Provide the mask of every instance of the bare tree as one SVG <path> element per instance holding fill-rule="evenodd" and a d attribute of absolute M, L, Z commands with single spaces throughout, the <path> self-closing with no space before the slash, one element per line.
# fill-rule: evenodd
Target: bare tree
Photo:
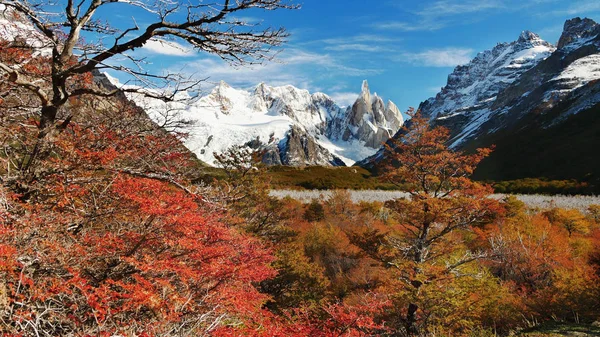
<path fill-rule="evenodd" d="M 81 86 L 81 79 L 103 69 L 110 69 L 126 73 L 142 83 L 146 87 L 154 86 L 171 90 L 142 90 L 145 95 L 170 101 L 176 92 L 199 84 L 194 81 L 185 81 L 181 75 L 173 73 L 163 74 L 144 70 L 143 59 L 136 58 L 129 53 L 150 41 L 177 42 L 192 46 L 196 50 L 216 55 L 235 65 L 257 64 L 269 60 L 275 55 L 271 49 L 284 43 L 288 34 L 284 28 L 264 28 L 235 17 L 240 13 L 261 10 L 294 9 L 298 6 L 283 0 L 215 0 L 190 2 L 174 0 L 66 0 L 62 1 L 44 0 L 0 0 L 5 15 L 9 14 L 25 20 L 35 28 L 30 34 L 38 37 L 36 43 L 21 40 L 20 47 L 34 50 L 30 55 L 47 55 L 48 64 L 46 76 L 33 75 L 20 64 L 0 63 L 0 75 L 3 82 L 32 92 L 39 101 L 38 143 L 42 142 L 51 130 L 63 129 L 70 123 L 72 116 L 68 114 L 63 120 L 58 120 L 57 114 L 70 98 L 85 95 L 108 97 L 124 91 L 141 91 L 137 88 L 112 88 L 105 86 Z M 111 13 L 126 13 L 129 9 L 144 13 L 144 21 L 152 18 L 151 22 L 140 27 L 132 17 L 130 29 L 116 29 L 118 18 Z M 38 145 L 29 158 L 29 163 L 33 162 L 39 150 Z"/>

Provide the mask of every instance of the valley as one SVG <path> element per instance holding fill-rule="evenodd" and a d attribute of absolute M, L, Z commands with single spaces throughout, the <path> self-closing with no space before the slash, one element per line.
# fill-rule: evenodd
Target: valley
<path fill-rule="evenodd" d="M 598 126 L 600 64 L 598 59 L 600 26 L 592 20 L 575 18 L 566 22 L 557 46 L 545 41 L 532 31 L 523 31 L 515 41 L 497 44 L 493 49 L 481 52 L 467 64 L 456 67 L 439 93 L 421 103 L 417 111 L 430 120 L 432 125 L 447 127 L 452 135 L 448 145 L 457 150 L 473 151 L 479 147 L 495 146 L 493 154 L 482 162 L 474 177 L 479 180 L 500 182 L 524 179 L 560 180 L 575 180 L 578 184 L 588 186 L 575 193 L 600 193 L 598 157 L 594 150 L 599 147 Z M 372 93 L 366 80 L 353 104 L 343 107 L 324 93 L 313 93 L 291 86 L 272 87 L 262 83 L 249 90 L 236 89 L 222 81 L 207 94 L 193 99 L 193 103 L 185 103 L 189 98 L 182 92 L 180 102 L 167 103 L 133 94 L 129 97 L 148 112 L 159 124 L 168 113 L 186 122 L 178 131 L 189 135 L 185 145 L 202 160 L 211 165 L 215 164 L 213 155 L 235 145 L 246 145 L 261 153 L 261 161 L 268 166 L 362 166 L 377 176 L 379 162 L 385 159 L 384 143 L 393 137 L 400 138 L 407 114 L 401 113 L 397 105 Z M 353 186 L 329 186 L 325 183 L 311 188 L 345 188 Z M 574 193 L 567 189 L 555 193 Z"/>
<path fill-rule="evenodd" d="M 435 0 L 391 2 L 292 0 L 138 1 L 0 0 L 0 336 L 47 337 L 307 337 L 426 337 L 597 336 L 600 322 L 600 25 L 588 17 L 600 17 L 600 8 L 595 1 L 481 1 Z"/>

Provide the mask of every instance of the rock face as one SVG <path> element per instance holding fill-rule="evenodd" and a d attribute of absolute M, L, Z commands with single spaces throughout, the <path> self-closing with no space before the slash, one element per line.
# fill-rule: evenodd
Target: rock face
<path fill-rule="evenodd" d="M 280 143 L 279 150 L 281 160 L 280 164 L 288 166 L 302 166 L 306 165 L 313 166 L 345 166 L 344 162 L 333 155 L 323 147 L 318 144 L 312 136 L 294 124 L 291 128 L 283 142 Z"/>
<path fill-rule="evenodd" d="M 363 81 L 361 94 L 355 103 L 345 111 L 337 115 L 332 121 L 329 130 L 328 136 L 333 139 L 347 141 L 353 138 L 365 143 L 365 146 L 376 149 L 395 134 L 403 124 L 403 118 L 398 108 L 393 102 L 389 101 L 387 107 L 379 96 L 371 94 L 367 81 Z"/>
<path fill-rule="evenodd" d="M 44 35 L 34 28 L 29 21 L 10 7 L 7 8 L 4 4 L 0 4 L 0 39 L 12 42 L 19 40 L 29 46 L 35 48 L 33 55 L 52 56 L 52 50 L 47 46 L 51 43 Z"/>
<path fill-rule="evenodd" d="M 390 102 L 386 105 L 379 96 L 371 94 L 365 80 L 360 96 L 351 107 L 342 108 L 328 96 L 322 93 L 313 93 L 290 86 L 272 87 L 262 83 L 249 91 L 235 89 L 222 81 L 207 95 L 191 103 L 165 103 L 133 95 L 129 97 L 159 120 L 167 111 L 176 112 L 180 118 L 190 122 L 191 126 L 183 131 L 189 134 L 186 144 L 200 159 L 210 164 L 214 162 L 213 152 L 221 152 L 233 145 L 244 144 L 263 151 L 263 162 L 270 165 L 289 165 L 293 166 L 316 165 L 332 166 L 349 165 L 371 155 L 403 125 L 402 115 L 394 103 Z"/>
<path fill-rule="evenodd" d="M 433 98 L 427 100 L 420 105 L 421 112 L 429 118 L 434 126 L 441 125 L 449 128 L 451 134 L 450 145 L 457 149 L 472 150 L 477 147 L 496 145 L 496 149 L 489 158 L 482 162 L 479 177 L 483 179 L 515 179 L 523 177 L 554 177 L 559 179 L 582 178 L 594 172 L 600 172 L 600 167 L 591 167 L 599 162 L 597 155 L 589 149 L 600 147 L 600 136 L 589 130 L 600 130 L 600 63 L 600 25 L 589 19 L 575 18 L 566 22 L 564 31 L 556 48 L 539 38 L 536 34 L 525 31 L 515 42 L 499 44 L 491 50 L 480 53 L 467 65 L 459 66 L 449 75 L 447 85 Z M 382 150 L 376 155 L 358 164 L 362 166 L 375 167 L 385 156 Z M 570 176 L 562 173 L 575 171 L 573 165 L 582 168 Z M 580 144 L 573 148 L 569 144 Z"/>
<path fill-rule="evenodd" d="M 596 96 L 584 94 L 583 86 L 593 85 L 594 80 L 600 79 L 600 57 L 598 53 L 600 26 L 591 19 L 575 18 L 566 22 L 557 48 L 542 40 L 536 34 L 524 31 L 516 42 L 500 44 L 491 50 L 481 53 L 467 65 L 457 67 L 448 79 L 448 83 L 437 96 L 422 103 L 420 107 L 423 114 L 431 119 L 433 124 L 445 126 L 450 129 L 452 137 L 450 146 L 457 148 L 467 146 L 469 142 L 482 136 L 513 127 L 523 117 L 531 113 L 541 114 L 568 100 L 570 106 L 562 113 L 544 122 L 544 126 L 555 124 L 597 101 Z"/>
<path fill-rule="evenodd" d="M 537 34 L 524 30 L 516 41 L 509 43 L 501 43 L 492 49 L 479 53 L 472 61 L 465 65 L 456 67 L 452 74 L 448 76 L 447 84 L 436 96 L 422 103 L 419 108 L 424 116 L 428 117 L 437 124 L 449 127 L 452 132 L 452 146 L 458 146 L 467 139 L 475 135 L 480 125 L 490 119 L 492 115 L 492 107 L 499 94 L 512 84 L 518 81 L 523 74 L 536 66 L 553 53 L 556 49 L 553 45 L 542 40 Z"/>
<path fill-rule="evenodd" d="M 597 23 L 593 20 L 586 18 L 582 19 L 578 17 L 567 21 L 564 24 L 563 32 L 558 42 L 557 49 L 563 49 L 568 47 L 572 48 L 594 38 L 600 34 L 600 29 Z"/>

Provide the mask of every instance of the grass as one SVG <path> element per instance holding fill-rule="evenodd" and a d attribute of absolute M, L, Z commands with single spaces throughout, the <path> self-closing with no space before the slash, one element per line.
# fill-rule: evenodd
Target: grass
<path fill-rule="evenodd" d="M 396 186 L 381 182 L 379 178 L 372 175 L 368 170 L 358 167 L 323 167 L 319 166 L 301 167 L 273 166 L 267 168 L 265 178 L 270 180 L 273 188 L 280 189 L 307 190 L 330 190 L 341 189 L 364 190 L 393 190 Z M 223 169 L 211 167 L 203 167 L 197 174 L 198 178 L 195 182 L 203 181 L 208 183 L 214 179 L 220 180 L 227 177 Z"/>
<path fill-rule="evenodd" d="M 391 183 L 386 183 L 382 177 L 376 175 L 365 168 L 357 167 L 327 167 L 317 166 L 301 167 L 273 166 L 266 169 L 266 178 L 270 180 L 273 188 L 283 190 L 318 190 L 322 191 L 340 189 L 394 191 L 401 189 Z M 496 193 L 507 194 L 522 194 L 571 195 L 586 195 L 593 194 L 593 186 L 574 180 L 550 180 L 542 178 L 527 178 L 517 180 L 496 182 L 492 181 L 484 181 L 494 187 Z M 223 179 L 226 175 L 222 169 L 203 165 L 199 165 L 198 178 L 195 182 L 203 181 L 209 183 L 214 179 Z"/>
<path fill-rule="evenodd" d="M 516 195 L 517 198 L 522 201 L 530 208 L 545 209 L 556 207 L 568 209 L 577 209 L 585 212 L 590 205 L 600 204 L 600 196 L 540 195 Z M 394 199 L 407 197 L 408 193 L 400 191 L 362 190 L 351 190 L 351 197 L 354 202 L 358 202 L 362 201 L 369 202 L 383 202 Z M 307 203 L 314 199 L 328 199 L 331 195 L 333 190 L 305 190 L 283 189 L 276 189 L 271 192 L 271 195 L 280 198 L 289 197 Z M 507 194 L 495 194 L 491 197 L 498 199 L 504 198 Z"/>
<path fill-rule="evenodd" d="M 300 168 L 296 167 L 291 167 L 277 166 L 275 167 L 270 167 L 267 174 L 275 188 L 284 188 L 318 190 L 344 189 L 363 190 L 370 190 L 374 189 L 381 190 L 387 190 L 394 189 L 393 185 L 381 182 L 379 178 L 372 175 L 372 173 L 365 169 L 360 167 L 321 167 L 317 166 Z"/>

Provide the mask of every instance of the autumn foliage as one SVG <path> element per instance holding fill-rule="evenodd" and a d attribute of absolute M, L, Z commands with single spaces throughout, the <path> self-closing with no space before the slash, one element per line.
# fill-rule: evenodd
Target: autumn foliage
<path fill-rule="evenodd" d="M 42 147 L 38 141 L 39 114 L 26 106 L 36 103 L 27 92 L 2 81 L 0 108 L 0 332 L 9 336 L 339 336 L 475 336 L 504 335 L 546 321 L 590 323 L 600 318 L 600 208 L 596 205 L 585 211 L 554 208 L 534 211 L 512 196 L 500 201 L 490 197 L 491 188 L 469 179 L 476 165 L 491 151 L 485 148 L 471 155 L 453 151 L 444 146 L 449 134 L 445 129 L 431 129 L 426 120 L 414 115 L 402 139 L 386 148 L 391 159 L 383 182 L 400 186 L 409 192 L 411 197 L 384 203 L 353 203 L 349 191 L 335 191 L 330 198 L 305 204 L 291 199 L 278 200 L 270 196 L 264 168 L 253 161 L 260 154 L 239 146 L 216 156 L 225 173 L 221 180 L 198 183 L 204 167 L 180 144 L 185 135 L 170 133 L 152 123 L 142 111 L 119 96 L 108 99 L 70 99 L 59 119 L 73 117 L 65 127 L 52 129 Z M 33 56 L 6 47 L 0 54 L 4 63 L 19 63 Z M 31 68 L 43 77 L 46 70 Z M 30 161 L 32 151 L 38 151 L 34 162 Z"/>

